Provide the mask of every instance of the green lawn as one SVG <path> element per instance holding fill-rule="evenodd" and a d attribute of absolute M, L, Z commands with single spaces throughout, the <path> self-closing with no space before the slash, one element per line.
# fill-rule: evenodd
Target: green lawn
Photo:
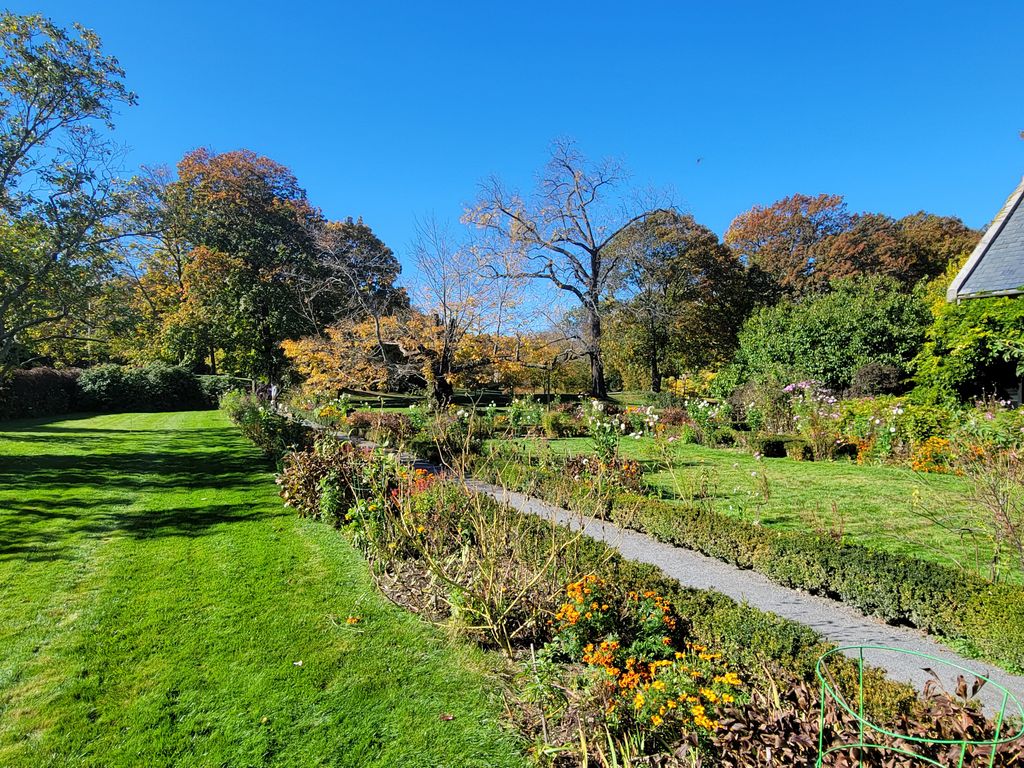
<path fill-rule="evenodd" d="M 281 506 L 268 468 L 219 413 L 132 414 L 7 425 L 0 431 L 0 766 L 510 766 L 523 764 L 518 743 L 498 725 L 501 711 L 483 653 L 447 642 L 439 632 L 387 602 L 375 591 L 363 558 L 330 526 L 300 520 Z"/>
<path fill-rule="evenodd" d="M 670 496 L 688 497 L 705 477 L 712 495 L 711 502 L 717 511 L 778 528 L 844 531 L 851 541 L 947 563 L 960 562 L 972 567 L 976 560 L 974 541 L 929 523 L 922 514 L 923 509 L 946 514 L 962 522 L 970 519 L 970 508 L 964 497 L 965 483 L 954 476 L 920 473 L 906 468 L 862 465 L 844 459 L 831 462 L 801 462 L 784 458 L 756 460 L 744 450 L 708 448 L 696 445 L 674 443 L 669 447 L 672 470 L 667 470 L 664 458 L 651 438 L 621 440 L 620 452 L 649 464 L 648 481 Z M 546 441 L 555 453 L 593 453 L 592 443 L 587 437 Z M 766 475 L 770 498 L 764 501 L 762 479 Z M 984 562 L 989 547 L 981 541 L 979 558 Z M 1011 579 L 1024 581 L 1019 571 Z M 529 450 L 544 450 L 530 443 Z"/>

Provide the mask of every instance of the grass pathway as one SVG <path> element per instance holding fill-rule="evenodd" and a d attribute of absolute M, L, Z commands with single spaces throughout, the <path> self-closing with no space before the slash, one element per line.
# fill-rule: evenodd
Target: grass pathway
<path fill-rule="evenodd" d="M 328 526 L 299 520 L 281 506 L 267 468 L 217 412 L 126 415 L 22 424 L 0 429 L 0 766 L 522 766 L 517 742 L 497 724 L 500 714 L 483 656 L 473 649 L 449 644 L 440 634 L 378 596 L 361 556 Z"/>

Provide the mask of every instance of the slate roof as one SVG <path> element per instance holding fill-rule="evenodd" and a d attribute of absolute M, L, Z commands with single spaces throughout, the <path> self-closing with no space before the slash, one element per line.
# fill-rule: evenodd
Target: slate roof
<path fill-rule="evenodd" d="M 1022 180 L 1003 206 L 947 291 L 948 301 L 994 295 L 1014 295 L 1024 293 L 1024 201 L 1024 180 Z"/>

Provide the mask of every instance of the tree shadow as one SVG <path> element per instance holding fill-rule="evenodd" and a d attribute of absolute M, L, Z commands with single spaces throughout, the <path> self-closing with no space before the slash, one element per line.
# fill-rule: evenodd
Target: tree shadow
<path fill-rule="evenodd" d="M 122 534 L 142 539 L 167 536 L 196 537 L 229 523 L 250 522 L 288 514 L 283 506 L 265 504 L 260 492 L 270 466 L 253 451 L 240 447 L 237 432 L 228 427 L 191 430 L 110 430 L 53 426 L 0 434 L 0 439 L 52 444 L 51 452 L 0 454 L 0 561 L 48 561 L 73 558 L 80 538 Z"/>

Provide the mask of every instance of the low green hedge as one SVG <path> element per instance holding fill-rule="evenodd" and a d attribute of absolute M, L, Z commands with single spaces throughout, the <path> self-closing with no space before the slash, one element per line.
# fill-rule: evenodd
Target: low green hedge
<path fill-rule="evenodd" d="M 638 529 L 663 542 L 695 550 L 743 568 L 754 569 L 783 585 L 836 599 L 891 623 L 910 625 L 945 638 L 963 652 L 998 663 L 1011 672 L 1024 672 L 1024 587 L 1006 584 L 993 584 L 971 574 L 938 564 L 891 552 L 880 551 L 809 532 L 777 530 L 759 526 L 703 508 L 683 506 L 638 494 L 621 492 L 612 500 L 612 520 Z M 477 472 L 503 484 L 546 497 L 551 502 L 579 507 L 581 503 L 595 505 L 589 512 L 601 514 L 592 499 L 568 492 L 560 473 L 508 463 L 496 472 L 481 464 Z"/>

